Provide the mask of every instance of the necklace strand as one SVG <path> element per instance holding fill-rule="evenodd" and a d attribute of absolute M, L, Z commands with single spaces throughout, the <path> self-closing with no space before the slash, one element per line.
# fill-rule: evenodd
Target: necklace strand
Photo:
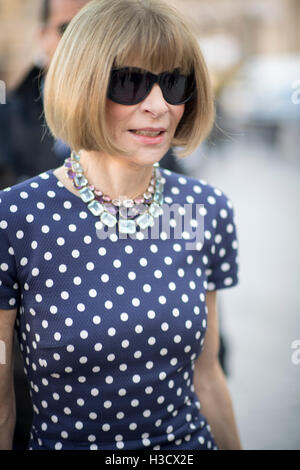
<path fill-rule="evenodd" d="M 154 164 L 150 183 L 145 193 L 141 196 L 130 199 L 125 197 L 121 197 L 112 199 L 101 191 L 90 185 L 86 177 L 84 176 L 83 169 L 80 163 L 80 155 L 73 151 L 70 157 L 65 160 L 64 165 L 68 178 L 72 180 L 72 184 L 79 193 L 81 198 L 92 214 L 100 218 L 102 225 L 112 228 L 118 224 L 119 233 L 124 233 L 131 234 L 135 233 L 138 227 L 143 230 L 154 225 L 155 219 L 162 214 L 163 194 L 164 185 L 159 167 L 159 162 Z"/>

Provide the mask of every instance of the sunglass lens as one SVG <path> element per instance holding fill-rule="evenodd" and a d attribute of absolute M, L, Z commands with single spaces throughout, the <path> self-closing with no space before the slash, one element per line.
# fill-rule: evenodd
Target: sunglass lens
<path fill-rule="evenodd" d="M 174 105 L 186 102 L 191 94 L 190 83 L 189 78 L 183 75 L 176 73 L 167 73 L 162 76 L 161 81 L 161 86 L 165 100 L 170 104 Z"/>
<path fill-rule="evenodd" d="M 63 35 L 69 24 L 70 23 L 62 23 L 64 24 L 60 24 L 58 27 L 58 28 L 60 35 Z"/>
<path fill-rule="evenodd" d="M 142 101 L 146 95 L 149 88 L 149 77 L 145 74 L 135 71 L 128 69 L 121 69 L 117 70 L 113 70 L 111 76 L 108 97 L 112 100 L 118 103 L 126 105 L 133 105 L 138 103 Z"/>

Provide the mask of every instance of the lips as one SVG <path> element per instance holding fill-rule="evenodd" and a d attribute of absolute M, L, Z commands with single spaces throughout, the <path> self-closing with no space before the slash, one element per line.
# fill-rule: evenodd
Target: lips
<path fill-rule="evenodd" d="M 141 129 L 132 129 L 129 131 L 137 135 L 149 137 L 156 137 L 164 133 L 167 130 L 164 128 L 143 128 Z"/>
<path fill-rule="evenodd" d="M 142 145 L 159 145 L 164 143 L 165 141 L 165 136 L 167 135 L 166 130 L 167 129 L 159 128 L 155 128 L 157 129 L 151 128 L 152 129 L 147 128 L 149 129 L 133 129 L 128 131 L 134 140 L 138 143 Z"/>

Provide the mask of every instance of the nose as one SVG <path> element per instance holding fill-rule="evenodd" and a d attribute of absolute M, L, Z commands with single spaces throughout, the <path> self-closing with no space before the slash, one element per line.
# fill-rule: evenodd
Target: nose
<path fill-rule="evenodd" d="M 168 106 L 163 96 L 162 90 L 158 84 L 154 84 L 154 85 L 151 90 L 151 91 L 142 102 L 141 105 L 142 110 L 147 111 L 145 112 L 150 112 L 155 115 L 160 115 L 166 113 L 168 110 Z"/>

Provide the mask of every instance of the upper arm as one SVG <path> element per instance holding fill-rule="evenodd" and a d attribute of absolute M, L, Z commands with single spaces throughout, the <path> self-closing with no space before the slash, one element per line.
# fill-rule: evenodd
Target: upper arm
<path fill-rule="evenodd" d="M 13 397 L 13 351 L 14 329 L 17 309 L 11 310 L 6 310 L 0 309 L 0 416 L 5 412 L 5 408 L 10 404 Z"/>
<path fill-rule="evenodd" d="M 199 373 L 203 379 L 204 374 L 211 372 L 216 364 L 218 364 L 219 344 L 219 324 L 218 320 L 217 299 L 217 290 L 212 291 L 208 291 L 206 294 L 207 322 L 207 328 L 202 352 L 196 361 L 195 366 L 195 373 Z"/>

